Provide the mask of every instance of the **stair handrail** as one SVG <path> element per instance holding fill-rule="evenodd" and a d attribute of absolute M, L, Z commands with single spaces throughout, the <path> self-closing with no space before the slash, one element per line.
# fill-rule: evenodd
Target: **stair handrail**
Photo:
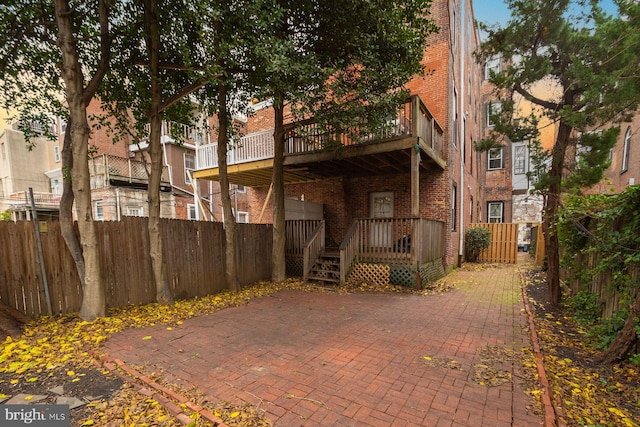
<path fill-rule="evenodd" d="M 340 254 L 340 285 L 342 286 L 346 283 L 346 279 L 348 276 L 353 263 L 358 257 L 360 234 L 360 230 L 359 221 L 355 220 L 352 224 L 340 246 L 339 250 Z"/>
<path fill-rule="evenodd" d="M 324 220 L 319 223 L 306 240 L 303 245 L 303 277 L 304 281 L 307 281 L 312 268 L 315 263 L 321 256 L 325 247 L 325 222 Z"/>

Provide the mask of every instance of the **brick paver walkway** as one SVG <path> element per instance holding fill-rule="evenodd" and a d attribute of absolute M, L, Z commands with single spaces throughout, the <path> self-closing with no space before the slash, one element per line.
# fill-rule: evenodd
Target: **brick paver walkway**
<path fill-rule="evenodd" d="M 249 403 L 258 406 L 279 426 L 540 426 L 543 420 L 529 409 L 533 401 L 524 392 L 518 375 L 519 363 L 507 364 L 514 376 L 512 381 L 493 387 L 478 384 L 474 379 L 474 365 L 480 362 L 480 349 L 490 345 L 517 351 L 529 345 L 517 267 L 511 266 L 472 271 L 457 271 L 448 277 L 457 287 L 444 295 L 368 294 L 339 295 L 290 291 L 255 300 L 245 306 L 226 309 L 212 315 L 192 319 L 168 332 L 164 326 L 128 330 L 118 334 L 106 343 L 104 350 L 110 356 L 150 370 L 158 366 L 170 373 L 169 379 L 184 386 L 195 385 L 213 402 Z M 153 339 L 142 340 L 149 334 Z"/>

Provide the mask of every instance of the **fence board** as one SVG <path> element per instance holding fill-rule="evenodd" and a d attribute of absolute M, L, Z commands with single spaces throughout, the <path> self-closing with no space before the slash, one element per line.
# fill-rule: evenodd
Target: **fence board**
<path fill-rule="evenodd" d="M 174 298 L 191 298 L 219 292 L 228 288 L 224 274 L 224 232 L 221 223 L 161 219 L 161 229 L 167 278 Z M 105 282 L 107 306 L 112 307 L 151 302 L 155 299 L 155 288 L 152 275 L 147 230 L 148 218 L 126 217 L 118 222 L 96 222 L 100 253 L 100 258 Z M 28 222 L 0 222 L 0 301 L 31 317 L 47 313 L 33 225 Z M 80 281 L 72 258 L 66 247 L 58 221 L 48 221 L 41 233 L 44 262 L 54 314 L 78 312 L 82 299 Z M 237 224 L 237 246 L 238 278 L 240 286 L 271 277 L 272 226 L 263 224 Z"/>
<path fill-rule="evenodd" d="M 468 225 L 471 227 L 479 227 L 489 229 L 491 234 L 491 243 L 489 248 L 482 251 L 481 252 L 478 260 L 482 262 L 509 263 L 517 263 L 518 227 L 520 226 L 516 223 L 476 223 Z"/>

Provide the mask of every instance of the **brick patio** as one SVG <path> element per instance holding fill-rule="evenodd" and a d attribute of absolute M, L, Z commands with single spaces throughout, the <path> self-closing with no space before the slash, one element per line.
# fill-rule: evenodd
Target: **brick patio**
<path fill-rule="evenodd" d="M 517 267 L 510 266 L 471 271 L 459 270 L 447 278 L 456 284 L 456 289 L 442 295 L 370 294 L 343 295 L 290 291 L 255 300 L 244 306 L 189 320 L 169 331 L 163 326 L 141 329 L 130 329 L 116 335 L 105 344 L 104 351 L 110 356 L 151 371 L 157 366 L 170 372 L 168 379 L 187 387 L 194 384 L 213 402 L 249 403 L 260 407 L 276 426 L 537 426 L 543 424 L 543 416 L 533 414 L 530 408 L 533 404 L 518 378 L 519 364 L 506 363 L 515 380 L 492 388 L 474 381 L 473 365 L 479 362 L 479 349 L 491 345 L 516 351 L 529 344 Z M 442 366 L 430 366 L 423 357 L 443 361 Z M 142 340 L 148 334 L 152 339 Z M 444 366 L 447 361 L 455 364 Z"/>

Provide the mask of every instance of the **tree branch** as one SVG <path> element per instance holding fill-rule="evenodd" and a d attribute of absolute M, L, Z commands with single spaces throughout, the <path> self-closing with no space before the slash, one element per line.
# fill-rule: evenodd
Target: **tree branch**
<path fill-rule="evenodd" d="M 533 95 L 522 87 L 520 83 L 514 83 L 513 90 L 522 96 L 528 101 L 540 106 L 554 111 L 559 111 L 561 104 L 548 101 L 539 98 Z"/>
<path fill-rule="evenodd" d="M 95 73 L 85 88 L 83 95 L 85 106 L 87 106 L 93 98 L 102 80 L 108 69 L 111 56 L 111 39 L 109 31 L 109 7 L 105 0 L 99 0 L 98 4 L 99 10 L 100 34 L 100 59 Z"/>

